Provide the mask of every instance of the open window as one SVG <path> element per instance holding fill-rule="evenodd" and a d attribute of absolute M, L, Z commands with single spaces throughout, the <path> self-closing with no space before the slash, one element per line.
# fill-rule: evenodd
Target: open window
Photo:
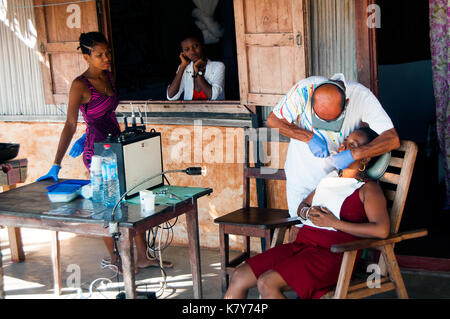
<path fill-rule="evenodd" d="M 95 0 L 64 5 L 57 0 L 34 0 L 37 26 L 43 62 L 42 66 L 46 100 L 47 104 L 67 103 L 70 84 L 74 78 L 83 72 L 87 66 L 76 49 L 80 33 L 99 30 L 107 34 L 113 48 L 113 66 L 121 96 L 120 112 L 130 112 L 129 102 L 141 106 L 145 104 L 150 112 L 159 113 L 208 112 L 212 114 L 224 113 L 241 114 L 255 113 L 256 106 L 274 106 L 298 80 L 307 77 L 309 36 L 308 31 L 307 0 L 219 0 L 213 17 L 225 31 L 218 43 L 207 44 L 206 49 L 211 60 L 221 61 L 226 65 L 225 101 L 166 101 L 166 89 L 174 77 L 179 64 L 180 45 L 177 35 L 178 30 L 195 23 L 192 12 L 201 1 L 155 0 L 122 1 L 118 0 Z M 73 15 L 71 4 L 79 8 L 81 15 L 79 28 L 71 28 L 68 23 Z"/>
<path fill-rule="evenodd" d="M 117 76 L 117 85 L 122 101 L 166 101 L 166 91 L 173 79 L 180 63 L 179 55 L 181 51 L 179 36 L 187 29 L 196 29 L 201 20 L 193 16 L 194 8 L 199 12 L 207 12 L 208 7 L 213 1 L 187 1 L 169 1 L 165 0 L 139 1 L 132 1 L 110 0 L 110 27 L 115 61 L 114 65 Z M 225 84 L 225 96 L 227 101 L 239 101 L 239 87 L 238 80 L 233 7 L 232 1 L 221 0 L 217 2 L 212 21 L 207 15 L 201 15 L 210 21 L 216 23 L 214 31 L 222 29 L 222 37 L 212 37 L 205 36 L 205 50 L 208 58 L 213 61 L 221 61 L 226 65 Z M 210 32 L 207 27 L 204 32 Z"/>

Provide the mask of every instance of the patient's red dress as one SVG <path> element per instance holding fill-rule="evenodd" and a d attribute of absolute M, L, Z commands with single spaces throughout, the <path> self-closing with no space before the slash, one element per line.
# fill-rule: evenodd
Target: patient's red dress
<path fill-rule="evenodd" d="M 278 272 L 287 283 L 298 295 L 302 299 L 316 299 L 320 298 L 337 284 L 343 253 L 334 253 L 329 250 L 332 245 L 361 239 L 352 235 L 339 231 L 320 229 L 304 225 L 299 231 L 295 242 L 286 244 L 270 249 L 247 260 L 257 279 L 264 273 L 271 269 Z M 340 220 L 356 223 L 366 223 L 368 222 L 364 207 L 359 197 L 360 187 L 343 202 L 340 213 Z M 357 260 L 361 257 L 361 252 L 358 252 Z"/>

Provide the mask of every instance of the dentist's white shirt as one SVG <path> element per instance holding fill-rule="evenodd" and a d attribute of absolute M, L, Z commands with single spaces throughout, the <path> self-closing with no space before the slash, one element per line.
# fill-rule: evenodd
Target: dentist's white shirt
<path fill-rule="evenodd" d="M 343 74 L 335 74 L 331 79 L 342 81 L 346 87 L 346 95 L 349 100 L 346 110 L 346 116 L 340 132 L 332 132 L 313 128 L 311 118 L 311 106 L 309 102 L 315 87 L 328 79 L 318 76 L 313 76 L 300 81 L 294 86 L 278 104 L 273 111 L 274 115 L 296 125 L 301 128 L 312 131 L 327 142 L 330 153 L 335 153 L 341 144 L 348 135 L 360 126 L 361 122 L 369 124 L 370 128 L 379 134 L 395 127 L 378 100 L 369 89 L 358 83 L 347 82 Z M 327 175 L 335 169 L 330 158 L 319 158 L 314 156 L 306 143 L 295 139 L 291 139 L 288 150 L 285 166 L 286 178 L 287 178 L 286 189 L 289 212 L 292 217 L 296 217 L 299 203 L 315 189 L 323 177 Z"/>

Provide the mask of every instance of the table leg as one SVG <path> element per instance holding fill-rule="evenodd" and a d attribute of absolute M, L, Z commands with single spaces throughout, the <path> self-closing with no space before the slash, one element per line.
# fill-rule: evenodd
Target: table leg
<path fill-rule="evenodd" d="M 22 240 L 21 235 L 20 228 L 16 227 L 7 227 L 8 229 L 8 234 L 11 253 L 11 261 L 15 263 L 20 262 L 24 262 L 25 260 L 25 256 L 23 248 Z"/>
<path fill-rule="evenodd" d="M 187 230 L 189 241 L 189 249 L 191 268 L 193 282 L 194 298 L 199 299 L 203 298 L 202 286 L 201 275 L 200 252 L 199 235 L 198 218 L 198 214 L 197 201 L 195 201 L 193 209 L 186 213 Z"/>
<path fill-rule="evenodd" d="M 57 231 L 52 231 L 51 234 L 51 251 L 53 270 L 54 292 L 55 295 L 61 295 L 62 286 L 61 273 L 61 268 L 60 249 L 60 245 Z"/>
<path fill-rule="evenodd" d="M 8 227 L 8 234 L 10 246 L 11 254 L 11 261 L 15 263 L 18 262 L 24 262 L 25 260 L 25 255 L 23 249 L 22 240 L 20 230 L 20 228 L 12 227 Z M 18 186 L 15 184 L 6 186 L 0 186 L 2 192 L 10 191 L 11 190 L 16 188 Z"/>
<path fill-rule="evenodd" d="M 133 230 L 125 228 L 120 230 L 121 234 L 119 241 L 119 252 L 121 259 L 122 268 L 124 281 L 125 291 L 127 299 L 136 299 L 135 269 L 134 255 L 133 240 Z"/>
<path fill-rule="evenodd" d="M 3 283 L 3 276 L 2 259 L 1 246 L 0 247 L 0 299 L 4 299 L 5 294 L 4 296 Z"/>

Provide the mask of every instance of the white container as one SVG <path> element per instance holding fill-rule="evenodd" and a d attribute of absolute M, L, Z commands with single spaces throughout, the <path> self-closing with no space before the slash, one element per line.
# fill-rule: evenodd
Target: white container
<path fill-rule="evenodd" d="M 76 198 L 80 194 L 79 190 L 78 190 L 71 193 L 62 194 L 48 193 L 48 197 L 51 202 L 56 203 L 61 203 L 70 202 Z"/>
<path fill-rule="evenodd" d="M 80 195 L 82 187 L 90 183 L 89 181 L 79 180 L 69 180 L 67 181 L 58 183 L 54 185 L 47 187 L 47 193 L 48 197 L 51 202 L 69 202 L 76 198 L 76 197 Z"/>
<path fill-rule="evenodd" d="M 81 196 L 85 199 L 91 199 L 93 194 L 92 193 L 92 185 L 90 184 L 83 186 L 80 191 Z"/>
<path fill-rule="evenodd" d="M 139 192 L 140 196 L 140 200 L 141 210 L 147 212 L 154 211 L 155 207 L 155 196 L 152 191 L 144 190 Z"/>

